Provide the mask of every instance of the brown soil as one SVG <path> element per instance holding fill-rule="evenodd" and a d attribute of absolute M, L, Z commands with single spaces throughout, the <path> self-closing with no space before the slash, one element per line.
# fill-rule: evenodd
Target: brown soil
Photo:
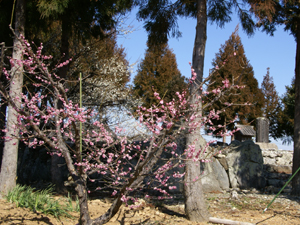
<path fill-rule="evenodd" d="M 212 217 L 263 225 L 300 225 L 300 203 L 299 198 L 290 198 L 287 196 L 279 196 L 265 213 L 262 213 L 270 201 L 273 199 L 274 195 L 250 194 L 239 193 L 238 198 L 234 200 L 230 197 L 230 193 L 212 193 L 205 195 L 208 201 L 210 213 Z M 184 206 L 181 199 L 176 199 L 171 202 L 158 203 L 145 202 L 141 200 L 143 204 L 139 209 L 133 210 L 123 207 L 117 216 L 114 217 L 108 224 L 112 225 L 123 224 L 170 224 L 174 225 L 179 224 L 212 224 L 210 223 L 201 223 L 191 222 L 186 219 L 184 215 Z M 0 224 L 39 224 L 56 225 L 60 224 L 69 225 L 77 224 L 78 213 L 70 213 L 76 218 L 72 219 L 66 218 L 57 219 L 52 216 L 33 212 L 28 209 L 20 208 L 16 208 L 15 204 L 0 200 Z M 97 217 L 103 213 L 109 206 L 110 199 L 102 200 L 97 199 L 89 201 L 89 208 L 92 218 Z"/>

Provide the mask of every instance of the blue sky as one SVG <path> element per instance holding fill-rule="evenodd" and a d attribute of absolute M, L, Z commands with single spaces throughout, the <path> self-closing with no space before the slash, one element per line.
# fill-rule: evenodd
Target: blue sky
<path fill-rule="evenodd" d="M 245 52 L 246 56 L 253 68 L 255 77 L 260 85 L 263 78 L 267 71 L 267 67 L 270 67 L 270 74 L 273 78 L 276 89 L 280 96 L 285 93 L 285 86 L 290 85 L 294 74 L 295 65 L 296 43 L 294 37 L 287 32 L 283 30 L 283 27 L 279 27 L 272 37 L 263 32 L 257 30 L 253 36 L 247 36 L 240 25 L 239 33 Z M 169 46 L 173 51 L 176 56 L 178 67 L 182 74 L 189 78 L 190 74 L 190 67 L 188 63 L 192 60 L 192 53 L 194 44 L 196 20 L 191 18 L 185 19 L 183 18 L 178 21 L 179 29 L 182 33 L 182 37 L 178 39 L 172 38 L 169 41 Z M 118 37 L 118 45 L 122 45 L 125 49 L 130 64 L 139 63 L 144 57 L 146 49 L 147 34 L 143 27 L 143 23 L 135 20 L 135 10 L 129 16 L 125 23 L 132 25 L 135 30 L 130 34 Z M 207 76 L 210 68 L 212 68 L 211 63 L 222 44 L 227 40 L 232 33 L 239 22 L 235 15 L 236 14 L 232 14 L 232 21 L 224 26 L 224 28 L 220 28 L 215 24 L 208 22 L 207 35 L 207 39 L 205 55 L 204 76 Z M 132 73 L 131 79 L 132 81 L 136 73 L 136 66 Z M 285 146 L 285 149 L 291 149 L 293 146 Z"/>

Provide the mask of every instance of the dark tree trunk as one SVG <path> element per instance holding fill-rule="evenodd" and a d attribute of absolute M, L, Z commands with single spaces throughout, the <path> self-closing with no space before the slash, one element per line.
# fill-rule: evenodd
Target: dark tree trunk
<path fill-rule="evenodd" d="M 296 54 L 295 78 L 295 104 L 294 125 L 294 147 L 293 162 L 293 166 L 292 170 L 294 174 L 300 166 L 300 26 L 297 26 L 296 39 L 297 43 Z M 292 181 L 292 194 L 295 195 L 300 195 L 300 172 L 298 172 L 294 177 Z M 297 19 L 297 24 L 300 25 L 300 18 Z"/>
<path fill-rule="evenodd" d="M 185 168 L 186 174 L 184 180 L 185 211 L 188 218 L 192 221 L 208 221 L 209 217 L 209 213 L 208 211 L 203 193 L 201 180 L 196 178 L 200 178 L 200 162 L 187 161 Z M 193 67 L 197 75 L 196 82 L 192 85 L 191 89 L 191 93 L 196 92 L 201 95 L 200 88 L 196 85 L 201 83 L 203 79 L 204 59 L 206 40 L 207 21 L 206 0 L 197 0 L 197 19 L 196 34 L 193 53 Z M 186 146 L 195 145 L 197 149 L 205 146 L 205 141 L 200 134 L 200 129 L 195 132 L 195 133 L 187 135 L 186 142 Z M 197 96 L 196 94 L 192 100 L 191 99 L 191 104 L 197 102 Z M 202 114 L 200 105 L 198 113 Z M 197 182 L 192 180 L 197 179 Z"/>
<path fill-rule="evenodd" d="M 18 145 L 19 141 L 14 138 L 12 140 L 6 141 L 4 146 L 0 177 L 0 198 L 3 198 L 8 192 L 10 190 L 16 186 L 17 163 L 18 155 Z M 13 54 L 12 58 L 16 60 L 21 60 L 23 56 L 22 51 L 22 47 L 19 39 L 20 35 L 25 36 L 25 10 L 26 0 L 17 0 L 15 12 L 15 35 L 13 47 Z M 11 77 L 12 75 L 10 86 L 10 96 L 12 99 L 18 96 L 20 98 L 22 90 L 23 80 L 23 65 L 16 64 L 11 70 Z M 15 110 L 10 104 L 8 108 L 7 125 L 7 130 L 6 137 L 10 138 L 18 135 L 18 131 L 13 127 L 17 122 L 17 118 Z M 16 100 L 16 106 L 20 108 L 20 103 Z"/>

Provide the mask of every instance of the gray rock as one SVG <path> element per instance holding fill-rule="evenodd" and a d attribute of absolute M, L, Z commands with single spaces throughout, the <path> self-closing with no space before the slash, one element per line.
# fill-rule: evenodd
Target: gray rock
<path fill-rule="evenodd" d="M 227 172 L 228 168 L 228 164 L 226 160 L 226 157 L 225 156 L 221 158 L 217 158 L 217 159 L 219 162 Z"/>
<path fill-rule="evenodd" d="M 266 171 L 273 173 L 279 173 L 288 174 L 292 174 L 292 166 L 280 165 L 268 164 L 270 165 L 265 165 Z"/>
<path fill-rule="evenodd" d="M 288 180 L 291 176 L 290 174 L 274 173 L 267 173 L 266 171 L 265 177 L 267 177 L 269 179 L 277 179 L 284 180 Z"/>
<path fill-rule="evenodd" d="M 227 154 L 226 158 L 228 165 L 229 169 L 228 170 L 230 183 L 232 188 L 237 188 L 248 189 L 252 188 L 261 189 L 265 187 L 265 179 L 263 175 L 263 160 L 262 153 L 260 147 L 251 141 L 247 141 L 240 143 L 234 141 L 230 146 L 230 149 Z"/>
<path fill-rule="evenodd" d="M 227 190 L 229 189 L 229 181 L 228 176 L 225 170 L 218 160 L 214 158 L 213 157 L 211 162 L 201 162 L 201 169 L 202 173 L 201 180 L 203 187 L 203 191 L 206 192 L 218 191 Z"/>
<path fill-rule="evenodd" d="M 276 163 L 276 159 L 274 158 L 264 157 L 264 164 L 275 164 Z"/>
<path fill-rule="evenodd" d="M 281 165 L 292 165 L 293 154 L 289 152 L 284 153 L 286 154 L 281 154 L 281 157 L 276 158 L 276 164 Z"/>
<path fill-rule="evenodd" d="M 269 186 L 278 187 L 283 187 L 284 186 L 286 182 L 284 180 L 274 179 L 268 179 L 267 185 L 268 183 Z"/>
<path fill-rule="evenodd" d="M 231 195 L 230 199 L 237 200 L 239 199 L 237 191 L 233 190 L 231 193 Z"/>

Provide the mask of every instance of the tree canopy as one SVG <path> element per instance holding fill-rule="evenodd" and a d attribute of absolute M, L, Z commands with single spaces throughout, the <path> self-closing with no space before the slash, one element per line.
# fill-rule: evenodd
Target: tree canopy
<path fill-rule="evenodd" d="M 283 107 L 283 110 L 281 111 L 279 125 L 280 136 L 283 140 L 283 144 L 288 144 L 292 142 L 294 138 L 294 125 L 295 105 L 295 79 L 293 79 L 291 84 L 290 86 L 286 86 L 286 92 L 281 99 Z"/>
<path fill-rule="evenodd" d="M 165 45 L 152 47 L 148 46 L 148 49 L 146 50 L 145 57 L 139 65 L 137 74 L 133 81 L 134 85 L 133 89 L 135 96 L 142 98 L 144 107 L 150 107 L 154 104 L 159 103 L 158 99 L 154 96 L 154 92 L 159 93 L 163 100 L 167 102 L 171 102 L 173 98 L 177 98 L 176 92 L 180 92 L 187 88 L 187 83 L 185 78 L 181 74 L 177 67 L 175 55 L 171 49 L 169 49 L 168 45 L 164 44 Z"/>
<path fill-rule="evenodd" d="M 212 107 L 216 110 L 221 110 L 228 102 L 232 102 L 233 106 L 227 108 L 224 112 L 220 114 L 220 118 L 213 121 L 216 126 L 225 124 L 237 118 L 237 123 L 242 124 L 251 124 L 255 125 L 255 119 L 262 115 L 262 109 L 264 101 L 262 90 L 258 87 L 258 83 L 254 75 L 253 68 L 246 57 L 240 37 L 238 34 L 238 26 L 236 29 L 225 43 L 220 49 L 212 63 L 213 67 L 218 69 L 216 71 L 212 76 L 208 86 L 208 91 L 211 91 L 222 84 L 223 79 L 228 79 L 231 85 L 237 85 L 242 86 L 245 88 L 232 90 L 228 95 L 222 97 L 221 102 L 213 105 Z M 226 125 L 226 129 L 233 130 L 235 125 L 233 123 Z M 243 103 L 249 103 L 246 105 Z"/>
<path fill-rule="evenodd" d="M 147 1 L 140 1 L 139 7 L 138 18 L 145 21 L 144 27 L 149 34 L 148 41 L 150 44 L 157 43 L 166 43 L 169 37 L 180 37 L 181 35 L 177 21 L 179 17 L 190 17 L 197 18 L 197 1 L 187 1 L 181 0 L 173 2 L 169 0 L 165 1 L 155 0 L 149 0 Z M 242 26 L 248 35 L 253 35 L 255 28 L 255 23 L 252 17 L 252 12 L 249 10 L 250 8 L 251 1 L 244 0 L 241 2 L 230 0 L 225 1 L 217 0 L 208 0 L 204 2 L 207 3 L 207 17 L 211 22 L 215 22 L 218 26 L 223 27 L 227 23 L 231 21 L 231 15 L 233 10 L 235 9 L 239 17 Z"/>
<path fill-rule="evenodd" d="M 276 90 L 276 88 L 273 81 L 273 77 L 270 74 L 269 68 L 267 68 L 267 72 L 263 79 L 261 86 L 262 92 L 264 97 L 263 116 L 267 118 L 268 118 L 269 122 L 270 122 L 269 131 L 270 135 L 275 139 L 279 137 L 278 133 L 279 131 L 280 116 L 281 108 L 280 99 Z"/>

